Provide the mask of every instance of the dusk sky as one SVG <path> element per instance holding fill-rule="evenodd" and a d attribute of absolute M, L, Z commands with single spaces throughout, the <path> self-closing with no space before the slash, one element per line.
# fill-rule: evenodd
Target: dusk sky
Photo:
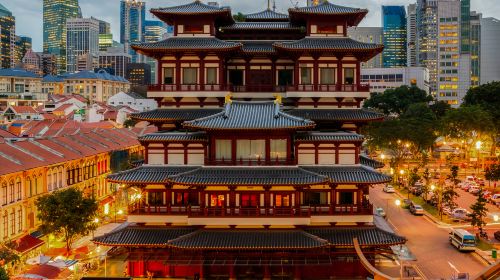
<path fill-rule="evenodd" d="M 25 35 L 33 38 L 33 48 L 37 51 L 41 51 L 43 38 L 42 15 L 42 0 L 0 0 L 0 3 L 7 7 L 13 13 L 16 18 L 16 33 L 19 35 Z M 88 17 L 92 16 L 110 22 L 113 30 L 114 39 L 119 41 L 119 10 L 120 0 L 80 0 L 80 4 L 84 17 Z M 380 9 L 381 5 L 406 5 L 416 2 L 415 0 L 336 0 L 331 2 L 336 4 L 357 7 L 368 8 L 370 12 L 367 17 L 361 24 L 363 26 L 380 26 L 381 22 Z M 233 13 L 240 12 L 247 13 L 260 11 L 267 7 L 267 0 L 222 0 L 218 2 L 225 6 L 231 6 Z M 483 13 L 483 17 L 494 17 L 500 15 L 500 7 L 497 0 L 472 0 L 472 9 L 477 11 Z M 147 9 L 168 6 L 178 5 L 192 2 L 192 0 L 144 0 L 147 4 Z M 307 0 L 276 0 L 277 9 L 283 13 L 290 7 L 296 5 L 304 6 Z M 152 17 L 149 13 L 147 17 Z"/>

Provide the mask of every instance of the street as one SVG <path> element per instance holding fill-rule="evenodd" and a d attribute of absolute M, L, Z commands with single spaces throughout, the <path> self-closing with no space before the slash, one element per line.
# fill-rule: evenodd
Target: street
<path fill-rule="evenodd" d="M 419 269 L 430 279 L 448 279 L 453 275 L 459 272 L 468 272 L 472 277 L 486 266 L 474 254 L 468 253 L 462 253 L 451 246 L 448 240 L 448 229 L 440 228 L 429 219 L 424 216 L 414 216 L 407 210 L 396 206 L 395 202 L 398 198 L 396 194 L 388 194 L 383 192 L 381 187 L 377 187 L 370 190 L 370 198 L 375 207 L 382 207 L 386 210 L 388 222 L 399 235 L 405 236 L 408 240 L 406 244 L 417 259 L 416 263 Z"/>

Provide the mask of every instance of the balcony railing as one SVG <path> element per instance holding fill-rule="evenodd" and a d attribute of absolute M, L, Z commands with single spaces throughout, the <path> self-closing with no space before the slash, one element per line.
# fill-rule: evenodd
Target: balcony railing
<path fill-rule="evenodd" d="M 207 163 L 209 165 L 230 165 L 251 166 L 255 166 L 276 165 L 296 165 L 295 161 L 291 160 L 283 159 L 271 159 L 267 161 L 264 159 L 243 159 L 241 158 L 234 161 L 233 161 L 229 159 L 224 159 L 208 160 Z"/>
<path fill-rule="evenodd" d="M 373 207 L 371 204 L 367 205 L 359 205 L 313 206 L 285 207 L 213 207 L 187 206 L 151 206 L 134 204 L 129 207 L 129 215 L 185 215 L 191 217 L 258 217 L 262 216 L 267 217 L 304 217 L 317 216 L 340 215 L 371 215 L 373 212 Z"/>
<path fill-rule="evenodd" d="M 178 91 L 204 91 L 208 92 L 219 91 L 246 92 L 285 92 L 289 91 L 304 92 L 369 92 L 370 88 L 368 84 L 335 84 L 327 85 L 323 84 L 317 85 L 295 85 L 281 86 L 261 84 L 255 85 L 222 85 L 218 84 L 206 85 L 195 84 L 189 85 L 184 85 L 157 84 L 149 86 L 149 91 L 173 92 Z"/>

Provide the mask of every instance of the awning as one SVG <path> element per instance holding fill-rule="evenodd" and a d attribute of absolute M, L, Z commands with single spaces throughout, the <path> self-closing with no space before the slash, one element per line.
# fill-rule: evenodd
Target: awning
<path fill-rule="evenodd" d="M 46 242 L 38 238 L 34 237 L 30 235 L 26 235 L 14 241 L 15 250 L 20 253 L 22 254 L 41 246 Z"/>

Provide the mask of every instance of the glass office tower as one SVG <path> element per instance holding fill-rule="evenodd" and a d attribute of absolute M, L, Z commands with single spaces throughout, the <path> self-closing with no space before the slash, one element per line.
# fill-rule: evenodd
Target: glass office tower
<path fill-rule="evenodd" d="M 81 11 L 79 5 L 78 0 L 43 0 L 43 47 L 44 53 L 47 53 L 56 55 L 56 63 L 59 74 L 66 71 L 66 22 L 68 19 L 81 17 Z"/>
<path fill-rule="evenodd" d="M 407 55 L 406 50 L 407 48 L 406 11 L 404 6 L 382 6 L 383 37 L 385 48 L 383 52 L 383 67 L 387 68 L 400 67 L 406 67 L 407 63 Z"/>
<path fill-rule="evenodd" d="M 125 52 L 129 53 L 132 57 L 132 62 L 139 62 L 140 60 L 139 56 L 131 49 L 130 45 L 143 42 L 144 38 L 145 30 L 145 2 L 134 0 L 122 0 L 120 10 L 120 43 L 124 44 L 125 48 Z"/>

